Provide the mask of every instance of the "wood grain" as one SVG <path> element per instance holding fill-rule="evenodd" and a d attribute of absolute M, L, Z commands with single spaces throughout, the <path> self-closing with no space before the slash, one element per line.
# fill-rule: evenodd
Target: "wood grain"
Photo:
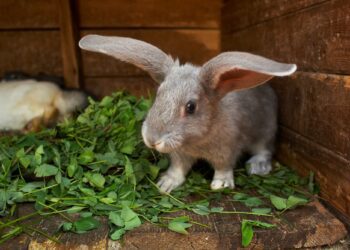
<path fill-rule="evenodd" d="M 286 62 L 292 62 L 297 64 L 300 70 L 316 72 L 322 72 L 342 74 L 350 74 L 350 13 L 350 1 L 346 0 L 332 0 L 301 11 L 267 21 L 230 34 L 223 34 L 222 39 L 222 46 L 223 50 L 235 50 L 248 51 L 278 60 Z M 232 17 L 231 23 L 235 23 L 235 17 Z"/>
<path fill-rule="evenodd" d="M 207 228 L 194 225 L 189 231 L 189 235 L 185 236 L 157 228 L 150 224 L 146 224 L 139 228 L 130 232 L 125 235 L 123 249 L 189 249 L 211 249 L 215 250 L 242 249 L 241 243 L 240 222 L 244 217 L 237 215 L 229 215 L 215 214 L 208 216 L 201 216 L 189 214 L 192 220 L 210 226 Z M 275 229 L 263 230 L 256 230 L 255 235 L 248 249 L 293 249 L 320 246 L 326 244 L 334 244 L 340 236 L 346 235 L 346 231 L 343 225 L 332 218 L 330 213 L 318 202 L 312 202 L 311 204 L 302 208 L 292 211 L 287 212 L 283 218 L 286 223 L 281 223 L 281 221 L 255 217 L 249 219 L 261 220 L 279 225 Z M 240 206 L 227 201 L 224 197 L 217 205 L 223 207 L 229 211 L 243 211 Z M 181 215 L 188 214 L 183 212 Z"/>
<path fill-rule="evenodd" d="M 278 146 L 277 156 L 280 161 L 296 169 L 303 174 L 307 174 L 311 171 L 315 172 L 319 184 L 321 188 L 321 195 L 330 204 L 350 219 L 350 198 L 348 195 L 350 188 L 349 182 L 350 176 L 350 107 L 349 103 L 350 97 L 350 76 L 344 76 L 313 73 L 303 73 L 299 72 L 292 77 L 281 79 L 274 79 L 272 85 L 275 89 L 279 98 L 279 119 L 281 126 L 281 134 Z"/>
<path fill-rule="evenodd" d="M 305 175 L 309 174 L 310 170 L 314 172 L 317 180 L 321 188 L 321 195 L 326 201 L 337 209 L 349 219 L 350 217 L 350 187 L 349 183 L 350 177 L 350 160 L 343 158 L 331 151 L 296 133 L 291 130 L 281 126 L 280 130 L 277 154 L 278 160 L 287 165 L 297 169 L 301 173 Z"/>
<path fill-rule="evenodd" d="M 110 77 L 93 77 L 85 78 L 84 85 L 84 89 L 90 94 L 99 99 L 107 95 L 111 95 L 113 92 L 120 91 L 126 91 L 134 95 L 148 97 L 149 94 L 154 94 L 156 89 L 158 85 L 151 78 L 146 76 L 144 77 L 115 77 L 114 78 Z"/>
<path fill-rule="evenodd" d="M 2 31 L 0 34 L 0 76 L 9 71 L 23 71 L 34 75 L 44 71 L 45 74 L 62 75 L 62 60 L 60 51 L 60 35 L 58 31 Z"/>
<path fill-rule="evenodd" d="M 223 11 L 223 27 L 222 46 L 223 50 L 241 50 L 263 55 L 280 61 L 296 63 L 302 72 L 289 78 L 275 79 L 271 82 L 279 97 L 279 116 L 281 127 L 277 155 L 278 159 L 306 174 L 311 170 L 315 172 L 321 188 L 321 195 L 340 211 L 350 218 L 350 198 L 348 194 L 350 190 L 349 180 L 350 176 L 350 79 L 350 62 L 350 2 L 345 0 L 319 1 L 259 1 L 249 0 L 244 3 L 236 3 L 229 1 Z M 248 12 L 242 5 L 250 3 L 254 4 Z M 318 73 L 304 73 L 306 71 Z"/>
<path fill-rule="evenodd" d="M 272 81 L 272 85 L 277 93 L 279 101 L 279 122 L 284 126 L 304 136 L 318 144 L 332 151 L 340 156 L 350 160 L 350 101 L 350 76 L 343 76 L 312 73 L 298 73 L 293 76 L 288 78 L 276 78 Z M 344 168 L 340 164 L 338 168 Z"/>
<path fill-rule="evenodd" d="M 199 65 L 219 53 L 219 32 L 214 30 L 205 30 L 167 29 L 163 30 L 155 29 L 132 29 L 130 30 L 96 30 L 82 31 L 81 36 L 91 33 L 107 35 L 132 37 L 138 39 L 148 42 L 160 48 L 174 57 L 178 57 L 181 62 L 191 62 Z M 84 51 L 82 51 L 83 71 L 85 76 L 125 76 L 145 75 L 147 74 L 133 66 L 120 62 L 113 58 L 101 54 Z"/>
<path fill-rule="evenodd" d="M 57 1 L 55 0 L 0 0 L 0 29 L 29 29 L 33 28 L 37 29 L 46 28 L 58 28 L 59 24 L 58 17 L 57 5 Z"/>
<path fill-rule="evenodd" d="M 255 0 L 249 0 L 241 1 L 231 0 L 224 3 L 221 19 L 223 24 L 222 27 L 222 32 L 226 34 L 227 33 L 231 33 L 235 31 L 240 29 L 244 29 L 248 27 L 259 23 L 264 22 L 277 17 L 284 16 L 303 9 L 312 7 L 318 4 L 328 1 L 329 0 L 300 0 L 296 1 L 284 0 L 271 0 L 267 1 Z"/>
<path fill-rule="evenodd" d="M 58 4 L 60 16 L 60 28 L 61 46 L 63 65 L 63 74 L 66 87 L 71 88 L 79 88 L 80 84 L 80 63 L 78 53 L 78 33 L 76 25 L 75 15 L 73 3 L 69 0 L 58 0 Z"/>
<path fill-rule="evenodd" d="M 112 0 L 97 1 L 95 0 L 78 0 L 78 4 L 80 12 L 80 23 L 82 28 L 109 28 L 128 27 L 167 27 L 206 28 L 218 28 L 220 20 L 220 12 L 221 2 L 209 0 L 193 0 L 185 2 L 181 0 L 163 1 L 165 0 L 132 0 L 134 1 Z"/>
<path fill-rule="evenodd" d="M 187 215 L 194 221 L 202 223 L 208 227 L 199 226 L 194 224 L 189 230 L 189 235 L 182 235 L 161 227 L 147 223 L 138 228 L 128 232 L 121 241 L 111 241 L 108 237 L 108 226 L 106 218 L 100 218 L 102 226 L 95 230 L 90 231 L 84 234 L 60 233 L 60 244 L 53 242 L 36 233 L 30 238 L 26 235 L 17 237 L 0 245 L 1 249 L 12 249 L 14 245 L 19 249 L 28 249 L 32 250 L 41 249 L 145 249 L 211 249 L 216 250 L 241 249 L 241 228 L 240 224 L 243 218 L 268 222 L 279 226 L 274 228 L 254 230 L 255 234 L 249 247 L 251 249 L 287 249 L 319 247 L 325 245 L 332 245 L 347 235 L 344 225 L 330 213 L 316 200 L 309 204 L 284 213 L 280 218 L 266 218 L 254 216 L 243 216 L 235 214 L 212 214 L 208 216 L 200 216 L 186 211 L 168 214 L 167 217 L 174 217 L 182 215 Z M 54 215 L 46 218 L 38 217 L 21 222 L 39 229 L 50 235 L 55 233 L 64 220 L 60 215 Z M 231 197 L 223 197 L 220 201 L 211 203 L 211 206 L 222 207 L 227 211 L 248 211 L 242 204 L 233 201 Z M 19 205 L 19 217 L 34 211 L 29 204 Z M 75 219 L 77 215 L 65 215 Z"/>

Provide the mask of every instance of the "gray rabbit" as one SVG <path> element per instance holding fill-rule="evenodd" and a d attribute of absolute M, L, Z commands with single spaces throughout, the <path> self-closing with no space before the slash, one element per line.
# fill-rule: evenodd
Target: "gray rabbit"
<path fill-rule="evenodd" d="M 296 69 L 296 65 L 279 63 L 256 55 L 242 52 L 224 52 L 205 63 L 202 67 L 187 63 L 183 65 L 152 45 L 138 40 L 122 37 L 110 37 L 95 35 L 86 35 L 79 43 L 80 47 L 84 49 L 103 53 L 132 64 L 148 72 L 154 80 L 160 84 L 155 101 L 147 116 L 142 128 L 142 134 L 145 144 L 149 147 L 170 155 L 171 165 L 158 182 L 159 189 L 164 192 L 170 192 L 184 182 L 187 174 L 197 159 L 204 159 L 211 163 L 215 171 L 211 186 L 212 190 L 226 187 L 234 188 L 233 169 L 238 157 L 244 152 L 249 152 L 252 156 L 248 161 L 249 165 L 249 174 L 267 175 L 271 170 L 271 159 L 274 148 L 274 143 L 277 126 L 277 100 L 274 92 L 268 84 L 261 85 L 275 76 L 284 76 L 291 75 Z"/>

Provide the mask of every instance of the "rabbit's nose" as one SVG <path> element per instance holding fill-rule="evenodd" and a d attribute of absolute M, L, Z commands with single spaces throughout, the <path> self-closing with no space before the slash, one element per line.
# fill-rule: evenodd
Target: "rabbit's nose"
<path fill-rule="evenodd" d="M 154 142 L 152 145 L 151 143 L 152 148 L 156 148 L 158 146 L 162 143 L 161 141 L 158 141 Z"/>
<path fill-rule="evenodd" d="M 158 137 L 150 135 L 148 136 L 147 136 L 144 138 L 146 145 L 150 147 L 150 148 L 154 148 L 161 143 L 160 142 L 158 139 Z"/>
<path fill-rule="evenodd" d="M 148 129 L 150 128 L 146 127 L 148 126 L 144 124 L 142 127 L 142 136 L 145 143 L 149 148 L 155 148 L 156 144 L 157 146 L 158 136 Z"/>
<path fill-rule="evenodd" d="M 143 139 L 147 147 L 152 148 L 153 148 L 153 144 L 151 140 L 150 142 L 150 139 L 146 136 L 143 134 Z"/>
<path fill-rule="evenodd" d="M 150 148 L 156 148 L 157 146 L 158 145 L 161 143 L 153 138 L 151 138 L 146 136 L 143 138 L 146 145 Z"/>

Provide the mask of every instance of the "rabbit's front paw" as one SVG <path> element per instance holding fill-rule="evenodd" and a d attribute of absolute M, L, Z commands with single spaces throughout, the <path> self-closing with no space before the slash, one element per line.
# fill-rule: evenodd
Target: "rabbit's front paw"
<path fill-rule="evenodd" d="M 233 179 L 229 179 L 225 180 L 217 179 L 218 180 L 213 180 L 211 184 L 211 188 L 212 190 L 216 190 L 228 187 L 229 188 L 233 189 L 235 187 Z"/>
<path fill-rule="evenodd" d="M 263 155 L 256 155 L 247 161 L 247 171 L 249 175 L 254 175 L 252 174 L 259 175 L 265 175 L 269 174 L 272 168 L 271 164 L 271 160 L 267 157 Z"/>
<path fill-rule="evenodd" d="M 161 192 L 168 193 L 169 193 L 174 189 L 181 185 L 185 180 L 185 177 L 181 176 L 176 176 L 170 173 L 165 173 L 159 180 L 157 184 Z"/>
<path fill-rule="evenodd" d="M 216 170 L 214 176 L 213 180 L 211 183 L 211 189 L 214 190 L 215 190 L 228 187 L 233 189 L 236 186 L 234 185 L 233 170 L 231 169 L 227 170 Z"/>

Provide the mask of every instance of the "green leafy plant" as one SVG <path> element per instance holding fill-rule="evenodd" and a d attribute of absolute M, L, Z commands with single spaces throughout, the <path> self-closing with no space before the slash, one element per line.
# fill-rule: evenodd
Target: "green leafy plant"
<path fill-rule="evenodd" d="M 70 231 L 78 233 L 84 233 L 91 230 L 98 228 L 100 226 L 100 222 L 94 218 L 90 216 L 91 217 L 83 217 L 78 220 L 74 222 L 66 222 L 61 225 L 62 229 L 65 231 Z"/>
<path fill-rule="evenodd" d="M 194 224 L 206 226 L 192 220 L 189 216 L 163 217 L 164 214 L 185 210 L 205 216 L 215 213 L 266 216 L 270 217 L 307 202 L 310 195 L 300 187 L 305 187 L 312 191 L 317 190 L 311 175 L 308 180 L 298 177 L 294 172 L 280 164 L 276 164 L 274 171 L 266 177 L 247 176 L 244 169 L 237 169 L 235 181 L 240 193 L 231 190 L 211 191 L 207 179 L 197 172 L 192 172 L 183 186 L 168 194 L 161 195 L 154 182 L 160 171 L 166 169 L 169 163 L 166 157 L 150 150 L 144 146 L 140 133 L 142 121 L 151 105 L 151 100 L 138 98 L 119 92 L 105 98 L 100 102 L 91 101 L 89 106 L 76 120 L 68 120 L 54 128 L 26 135 L 6 136 L 0 138 L 0 215 L 4 216 L 13 215 L 18 203 L 33 202 L 37 212 L 12 220 L 3 220 L 0 224 L 0 230 L 4 232 L 0 239 L 0 243 L 24 232 L 33 231 L 58 242 L 55 237 L 46 234 L 38 229 L 25 226 L 21 222 L 36 215 L 48 216 L 54 214 L 60 214 L 65 220 L 59 229 L 76 233 L 82 233 L 99 227 L 100 223 L 96 216 L 107 216 L 110 229 L 110 238 L 117 241 L 128 231 L 138 227 L 145 222 L 166 227 L 175 232 L 187 234 L 190 227 Z M 223 195 L 231 196 L 233 201 L 242 203 L 252 211 L 227 211 L 223 208 L 210 205 L 212 200 L 220 200 Z M 252 238 L 253 227 L 268 228 L 273 227 L 262 222 L 242 220 L 242 245 L 248 245 Z M 192 195 L 202 198 L 189 201 L 187 197 Z M 75 220 L 70 217 L 72 213 L 80 215 Z"/>
<path fill-rule="evenodd" d="M 245 247 L 249 246 L 249 245 L 253 238 L 254 234 L 253 227 L 266 228 L 272 228 L 276 226 L 274 225 L 269 223 L 258 221 L 249 220 L 243 219 L 242 223 L 241 224 L 242 242 L 242 246 Z"/>
<path fill-rule="evenodd" d="M 192 224 L 188 222 L 190 221 L 190 220 L 188 216 L 180 216 L 182 217 L 178 217 L 171 220 L 168 225 L 168 228 L 173 231 L 176 232 L 183 234 L 187 234 L 189 233 L 185 230 L 188 228 L 192 226 Z"/>

